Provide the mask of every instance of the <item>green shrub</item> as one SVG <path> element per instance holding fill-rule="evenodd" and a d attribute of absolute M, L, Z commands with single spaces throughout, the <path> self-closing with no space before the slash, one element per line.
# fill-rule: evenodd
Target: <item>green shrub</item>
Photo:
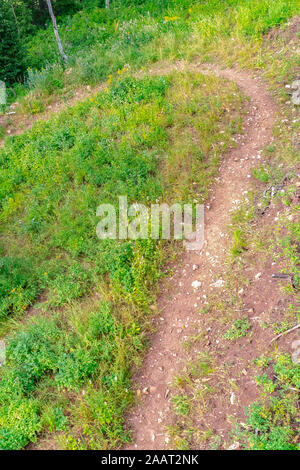
<path fill-rule="evenodd" d="M 13 367 L 14 371 L 15 379 L 20 385 L 21 389 L 24 394 L 28 394 L 34 390 L 36 382 L 45 372 L 57 369 L 58 351 L 58 341 L 61 336 L 60 330 L 55 322 L 40 318 L 36 322 L 32 322 L 27 329 L 16 334 L 9 342 L 7 348 L 7 367 Z"/>
<path fill-rule="evenodd" d="M 254 403 L 247 409 L 247 419 L 245 429 L 237 429 L 237 437 L 242 440 L 244 448 L 254 450 L 296 450 L 300 448 L 297 442 L 299 418 L 298 407 L 298 392 L 300 384 L 300 369 L 299 364 L 295 365 L 293 364 L 289 355 L 280 355 L 273 365 L 274 373 L 272 386 L 272 390 L 265 380 L 259 381 L 264 390 L 269 391 L 260 402 Z"/>
<path fill-rule="evenodd" d="M 247 316 L 245 316 L 241 319 L 237 319 L 234 323 L 233 327 L 231 328 L 225 333 L 224 338 L 230 340 L 235 340 L 239 338 L 247 335 L 249 330 L 251 326 L 250 324 Z"/>
<path fill-rule="evenodd" d="M 186 415 L 189 413 L 190 409 L 190 405 L 189 401 L 188 396 L 184 395 L 177 395 L 171 398 L 174 405 L 174 409 L 177 414 L 182 415 Z"/>
<path fill-rule="evenodd" d="M 99 311 L 92 313 L 89 318 L 88 323 L 87 334 L 89 338 L 94 339 L 100 338 L 103 336 L 112 335 L 116 333 L 116 324 L 111 311 L 111 305 L 106 302 L 101 305 Z"/>
<path fill-rule="evenodd" d="M 40 422 L 38 414 L 39 406 L 34 400 L 28 400 L 24 401 L 14 401 L 0 407 L 0 450 L 18 450 L 23 448 L 31 441 L 35 441 L 37 433 L 41 430 Z"/>

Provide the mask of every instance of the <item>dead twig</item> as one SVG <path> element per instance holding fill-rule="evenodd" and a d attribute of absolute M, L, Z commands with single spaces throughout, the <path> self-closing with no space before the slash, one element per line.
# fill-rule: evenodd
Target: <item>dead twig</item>
<path fill-rule="evenodd" d="M 273 273 L 272 276 L 273 279 L 286 279 L 290 278 L 292 286 L 295 290 L 298 290 L 299 288 L 297 285 L 294 274 L 286 273 Z"/>
<path fill-rule="evenodd" d="M 263 195 L 262 197 L 266 199 L 267 198 L 268 198 L 266 207 L 264 208 L 259 212 L 261 216 L 265 214 L 265 213 L 268 209 L 270 205 L 271 201 L 278 192 L 283 189 L 283 188 L 290 178 L 289 176 L 284 176 L 280 183 L 274 186 L 271 184 L 264 190 Z"/>
<path fill-rule="evenodd" d="M 271 340 L 269 344 L 270 344 L 278 339 L 282 336 L 287 334 L 299 328 L 300 328 L 300 322 L 299 324 L 290 329 L 285 331 L 285 332 L 279 334 Z"/>

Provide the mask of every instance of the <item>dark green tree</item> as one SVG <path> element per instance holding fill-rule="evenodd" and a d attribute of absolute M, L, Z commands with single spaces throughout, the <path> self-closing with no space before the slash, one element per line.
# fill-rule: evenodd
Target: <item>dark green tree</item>
<path fill-rule="evenodd" d="M 19 0 L 20 3 L 26 4 L 27 9 L 30 10 L 32 17 L 32 23 L 34 26 L 43 27 L 49 22 L 49 13 L 47 4 L 47 0 Z M 51 0 L 52 6 L 56 16 L 58 17 L 66 15 L 73 15 L 77 11 L 86 7 L 86 0 Z"/>
<path fill-rule="evenodd" d="M 56 18 L 53 11 L 51 0 L 46 0 L 49 12 L 53 25 L 54 32 L 59 50 L 60 53 L 62 58 L 65 63 L 67 62 L 67 57 L 65 53 L 64 52 L 60 37 L 58 31 L 57 25 Z"/>
<path fill-rule="evenodd" d="M 20 27 L 16 19 L 16 14 L 12 7 L 12 2 L 9 0 L 1 0 L 0 5 L 0 79 L 10 84 L 14 82 L 21 77 L 24 70 L 23 50 L 21 36 Z"/>

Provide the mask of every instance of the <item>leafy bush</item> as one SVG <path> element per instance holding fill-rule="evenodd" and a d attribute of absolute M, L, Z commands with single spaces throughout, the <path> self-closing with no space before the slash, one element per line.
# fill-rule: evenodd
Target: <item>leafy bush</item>
<path fill-rule="evenodd" d="M 10 314 L 19 314 L 24 312 L 32 302 L 38 292 L 38 288 L 36 285 L 36 275 L 34 271 L 33 261 L 30 259 L 7 257 L 8 256 L 0 258 L 0 320 Z"/>
<path fill-rule="evenodd" d="M 188 396 L 184 395 L 177 395 L 171 398 L 174 405 L 174 409 L 177 414 L 182 415 L 186 415 L 188 414 L 190 409 L 190 405 Z"/>
<path fill-rule="evenodd" d="M 115 334 L 117 329 L 116 325 L 115 320 L 112 315 L 111 309 L 111 305 L 108 303 L 103 303 L 100 308 L 98 312 L 95 312 L 90 315 L 88 322 L 87 334 L 89 338 L 94 339 L 100 338 L 104 335 L 111 335 Z"/>
<path fill-rule="evenodd" d="M 237 429 L 237 437 L 242 440 L 244 448 L 255 450 L 295 450 L 300 448 L 297 442 L 299 418 L 298 411 L 298 392 L 300 384 L 300 366 L 293 364 L 289 355 L 280 355 L 273 365 L 275 375 L 272 390 L 270 389 L 269 384 L 259 380 L 263 388 L 268 391 L 267 397 L 257 403 L 253 403 L 247 410 L 247 414 L 246 429 Z"/>
<path fill-rule="evenodd" d="M 38 415 L 38 404 L 33 400 L 20 401 L 22 400 L 5 404 L 0 407 L 0 449 L 5 450 L 18 450 L 26 446 L 31 441 L 35 441 L 37 433 L 41 430 L 40 421 Z"/>
<path fill-rule="evenodd" d="M 79 347 L 69 353 L 65 353 L 60 359 L 58 363 L 58 371 L 55 377 L 58 387 L 61 388 L 65 387 L 69 390 L 73 388 L 77 389 L 85 382 L 87 378 L 92 376 L 97 370 L 99 366 L 97 359 L 97 351 L 87 350 L 83 347 Z"/>
<path fill-rule="evenodd" d="M 271 28 L 284 22 L 298 11 L 294 1 L 279 0 L 275 3 L 269 0 L 256 0 L 250 3 L 246 0 L 232 0 L 201 2 L 194 0 L 169 0 L 157 2 L 146 0 L 139 2 L 115 2 L 114 7 L 107 11 L 96 2 L 86 6 L 72 16 L 63 14 L 58 20 L 59 32 L 66 52 L 69 58 L 69 69 L 63 80 L 65 86 L 82 84 L 96 84 L 128 63 L 132 67 L 142 67 L 145 63 L 156 61 L 163 57 L 168 58 L 181 57 L 191 36 L 197 35 L 193 42 L 202 55 L 215 54 L 215 44 L 219 39 L 223 42 L 232 35 L 253 40 L 259 38 Z M 30 68 L 28 75 L 30 85 L 37 81 L 37 92 L 44 90 L 47 96 L 49 92 L 49 82 L 53 84 L 52 90 L 59 89 L 62 81 L 55 78 L 57 73 L 56 66 L 61 62 L 52 27 L 49 21 L 48 27 L 34 32 L 26 38 L 26 66 Z M 43 68 L 49 70 L 40 77 L 39 71 Z M 45 88 L 43 84 L 43 75 L 46 79 Z M 53 81 L 50 77 L 53 72 Z"/>
<path fill-rule="evenodd" d="M 28 394 L 34 390 L 36 382 L 45 372 L 57 369 L 58 351 L 58 341 L 61 337 L 61 333 L 55 322 L 44 319 L 40 319 L 30 324 L 27 330 L 22 331 L 15 336 L 9 341 L 7 349 L 7 367 L 13 366 L 15 378 L 18 382 L 23 393 Z"/>
<path fill-rule="evenodd" d="M 74 330 L 73 334 L 68 334 L 55 319 L 40 318 L 30 322 L 27 327 L 14 335 L 7 341 L 7 360 L 1 371 L 0 392 L 0 449 L 18 449 L 23 447 L 30 441 L 34 441 L 37 433 L 44 427 L 51 430 L 66 430 L 67 420 L 60 405 L 53 405 L 40 416 L 41 404 L 38 400 L 32 400 L 32 396 L 38 389 L 39 385 L 50 373 L 54 379 L 51 383 L 52 388 L 57 386 L 57 391 L 63 389 L 78 391 L 82 385 L 94 376 L 96 372 L 100 375 L 103 387 L 109 389 L 118 386 L 120 391 L 124 387 L 128 387 L 128 377 L 120 372 L 119 376 L 112 372 L 116 355 L 118 350 L 118 344 L 121 328 L 117 326 L 112 314 L 111 305 L 107 302 L 100 305 L 99 310 L 91 313 L 80 331 Z M 107 414 L 106 402 L 97 405 L 99 413 Z M 120 403 L 116 402 L 114 406 L 114 413 L 120 413 L 119 407 Z"/>
<path fill-rule="evenodd" d="M 235 321 L 233 327 L 227 330 L 227 331 L 223 337 L 229 340 L 235 340 L 239 338 L 247 335 L 249 330 L 251 326 L 250 324 L 247 316 L 244 316 L 244 317 Z"/>

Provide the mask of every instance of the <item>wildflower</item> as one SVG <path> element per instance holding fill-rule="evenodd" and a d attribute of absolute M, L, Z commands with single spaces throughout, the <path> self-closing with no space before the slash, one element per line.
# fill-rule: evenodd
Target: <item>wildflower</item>
<path fill-rule="evenodd" d="M 15 290 L 15 289 L 14 287 L 11 291 L 12 294 Z"/>
<path fill-rule="evenodd" d="M 175 21 L 180 17 L 176 16 L 172 17 L 166 16 L 164 18 L 166 22 L 171 21 Z"/>

